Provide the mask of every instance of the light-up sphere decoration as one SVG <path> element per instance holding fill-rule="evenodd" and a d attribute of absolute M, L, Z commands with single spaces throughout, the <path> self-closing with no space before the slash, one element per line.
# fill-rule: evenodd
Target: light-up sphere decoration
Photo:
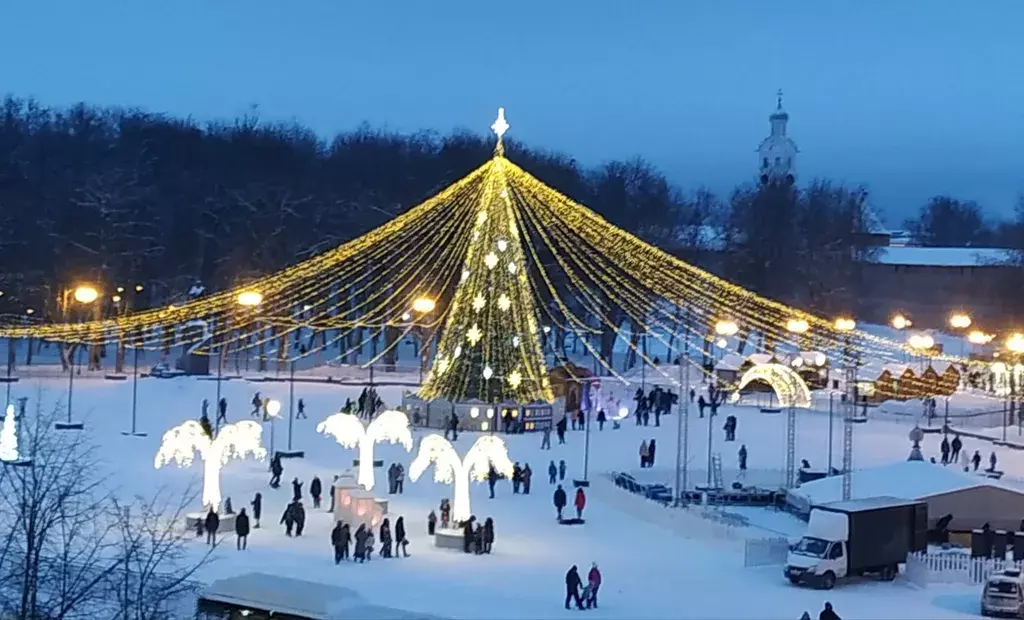
<path fill-rule="evenodd" d="M 726 336 L 726 337 L 734 335 L 738 332 L 738 326 L 733 320 L 719 320 L 715 326 L 715 333 L 721 336 Z"/>
<path fill-rule="evenodd" d="M 628 417 L 630 412 L 628 408 L 624 407 L 620 407 L 617 413 L 616 420 L 622 420 Z"/>
<path fill-rule="evenodd" d="M 18 442 L 17 435 L 17 424 L 14 405 L 7 405 L 5 415 L 3 421 L 3 426 L 0 430 L 0 461 L 12 462 L 19 460 Z"/>
<path fill-rule="evenodd" d="M 236 300 L 239 305 L 246 307 L 254 307 L 260 305 L 263 300 L 263 295 L 257 291 L 248 290 L 238 293 Z"/>
<path fill-rule="evenodd" d="M 904 329 L 909 327 L 913 324 L 911 321 L 901 314 L 898 314 L 892 318 L 891 324 L 894 328 L 899 329 Z"/>
<path fill-rule="evenodd" d="M 465 521 L 471 516 L 470 493 L 470 480 L 485 481 L 491 464 L 501 474 L 511 478 L 513 465 L 508 456 L 506 446 L 502 439 L 494 435 L 480 436 L 467 452 L 464 458 L 460 458 L 457 452 L 450 442 L 440 435 L 433 434 L 426 437 L 421 441 L 418 452 L 409 469 L 410 477 L 415 482 L 433 463 L 435 481 L 446 484 L 454 484 L 454 496 L 452 510 L 452 517 L 455 522 Z"/>
<path fill-rule="evenodd" d="M 241 459 L 250 454 L 260 461 L 266 456 L 266 451 L 261 445 L 262 426 L 253 421 L 242 421 L 225 425 L 221 427 L 215 438 L 211 440 L 198 422 L 190 420 L 166 432 L 162 439 L 161 446 L 155 458 L 154 464 L 157 469 L 171 462 L 175 462 L 181 467 L 187 467 L 191 465 L 197 451 L 204 464 L 202 502 L 205 509 L 212 508 L 218 512 L 221 503 L 220 474 L 222 467 L 232 458 Z"/>
<path fill-rule="evenodd" d="M 1024 334 L 1018 333 L 1014 333 L 1006 340 L 1006 348 L 1011 352 L 1017 354 L 1024 353 Z"/>
<path fill-rule="evenodd" d="M 355 415 L 346 413 L 333 414 L 322 421 L 316 428 L 317 432 L 327 435 L 332 435 L 341 446 L 348 449 L 357 448 L 359 461 L 357 483 L 368 491 L 374 487 L 375 479 L 373 464 L 375 443 L 384 442 L 401 445 L 408 451 L 412 451 L 413 443 L 407 414 L 397 410 L 389 410 L 381 413 L 364 428 L 362 421 Z"/>
<path fill-rule="evenodd" d="M 836 330 L 841 331 L 851 331 L 856 328 L 856 324 L 855 320 L 849 318 L 841 317 L 835 320 L 834 326 Z"/>
<path fill-rule="evenodd" d="M 76 302 L 87 304 L 91 303 L 97 299 L 99 295 L 97 289 L 89 285 L 83 285 L 76 288 L 73 293 L 73 296 Z"/>
<path fill-rule="evenodd" d="M 274 399 L 270 399 L 266 405 L 266 411 L 269 417 L 276 418 L 280 412 L 281 408 L 281 403 Z"/>
<path fill-rule="evenodd" d="M 988 334 L 979 330 L 974 330 L 968 334 L 968 341 L 973 344 L 980 345 L 985 345 L 991 342 L 996 337 L 992 334 Z"/>
<path fill-rule="evenodd" d="M 809 324 L 806 320 L 794 318 L 787 321 L 786 328 L 788 332 L 800 334 L 807 332 L 809 328 Z"/>
<path fill-rule="evenodd" d="M 967 314 L 961 313 L 955 313 L 949 318 L 949 323 L 952 328 L 959 329 L 966 329 L 972 324 L 972 320 Z"/>
<path fill-rule="evenodd" d="M 911 348 L 921 351 L 931 349 L 934 345 L 934 339 L 929 334 L 913 334 L 908 339 L 908 343 Z"/>
<path fill-rule="evenodd" d="M 436 305 L 435 300 L 425 297 L 420 297 L 413 301 L 412 307 L 415 312 L 422 314 L 430 313 L 435 309 Z"/>

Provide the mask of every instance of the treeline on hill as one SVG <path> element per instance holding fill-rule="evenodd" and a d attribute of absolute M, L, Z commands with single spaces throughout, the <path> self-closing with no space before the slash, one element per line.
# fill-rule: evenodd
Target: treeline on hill
<path fill-rule="evenodd" d="M 269 273 L 363 234 L 468 173 L 491 156 L 491 139 L 470 133 L 404 135 L 363 127 L 325 141 L 300 124 L 263 123 L 256 115 L 211 125 L 137 110 L 107 109 L 81 105 L 59 110 L 9 96 L 0 108 L 0 291 L 0 313 L 23 313 L 26 307 L 37 308 L 36 318 L 57 316 L 55 301 L 68 284 L 83 281 L 145 285 L 141 306 L 180 300 L 197 281 L 208 290 L 219 290 L 257 275 Z M 685 193 L 642 158 L 611 162 L 586 170 L 568 155 L 543 151 L 512 141 L 507 144 L 508 156 L 545 182 L 648 241 L 765 295 L 826 313 L 841 309 L 852 300 L 855 264 L 863 252 L 856 240 L 866 218 L 867 191 L 816 180 L 803 189 L 743 185 L 725 199 L 703 189 Z M 945 230 L 966 231 L 961 224 L 949 226 L 949 212 L 928 206 L 916 232 L 926 239 L 947 241 Z"/>

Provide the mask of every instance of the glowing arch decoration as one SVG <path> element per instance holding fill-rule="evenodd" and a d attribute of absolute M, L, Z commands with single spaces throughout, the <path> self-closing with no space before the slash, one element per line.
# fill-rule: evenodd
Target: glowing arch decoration
<path fill-rule="evenodd" d="M 803 408 L 809 408 L 811 404 L 811 395 L 808 386 L 796 371 L 786 365 L 774 363 L 754 365 L 743 374 L 730 400 L 734 402 L 739 400 L 740 392 L 750 383 L 757 380 L 765 381 L 773 389 L 782 405 Z"/>

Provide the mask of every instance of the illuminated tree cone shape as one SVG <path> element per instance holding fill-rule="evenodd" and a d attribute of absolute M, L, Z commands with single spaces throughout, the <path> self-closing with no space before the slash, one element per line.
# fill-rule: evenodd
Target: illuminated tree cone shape
<path fill-rule="evenodd" d="M 475 209 L 475 217 L 459 281 L 447 315 L 437 353 L 430 372 L 420 392 L 423 399 L 441 398 L 454 402 L 476 399 L 489 403 L 514 402 L 524 403 L 553 400 L 540 340 L 537 309 L 529 280 L 523 241 L 506 172 L 506 159 L 497 156 L 487 170 Z M 501 137 L 508 128 L 501 111 L 493 128 L 498 137 L 497 154 L 502 152 Z"/>
<path fill-rule="evenodd" d="M 455 522 L 467 520 L 471 515 L 469 484 L 471 479 L 481 482 L 485 481 L 491 464 L 500 473 L 510 478 L 512 475 L 513 465 L 508 456 L 505 444 L 498 436 L 488 435 L 479 437 L 462 460 L 450 442 L 440 435 L 433 434 L 423 438 L 416 457 L 410 466 L 410 478 L 415 482 L 432 463 L 435 473 L 434 477 L 435 481 L 447 484 L 454 483 L 453 518 Z"/>
<path fill-rule="evenodd" d="M 242 459 L 248 454 L 261 461 L 266 455 L 266 451 L 261 445 L 262 426 L 253 421 L 242 421 L 222 426 L 219 432 L 212 441 L 198 422 L 189 420 L 165 433 L 154 463 L 157 469 L 173 461 L 183 468 L 192 465 L 195 452 L 198 452 L 204 465 L 202 501 L 204 509 L 212 507 L 217 512 L 221 504 L 220 474 L 222 467 L 232 458 Z"/>
<path fill-rule="evenodd" d="M 782 405 L 803 408 L 809 408 L 811 404 L 811 392 L 802 377 L 795 371 L 787 365 L 770 363 L 772 364 L 757 364 L 746 371 L 741 378 L 731 398 L 732 403 L 738 401 L 740 391 L 753 381 L 758 380 L 766 382 L 774 390 Z"/>
<path fill-rule="evenodd" d="M 4 418 L 2 430 L 0 430 L 0 460 L 10 462 L 19 460 L 18 442 L 17 435 L 17 424 L 15 414 L 15 407 L 8 404 Z"/>
<path fill-rule="evenodd" d="M 317 425 L 317 432 L 327 435 L 333 435 L 337 442 L 345 448 L 358 448 L 359 460 L 357 483 L 368 491 L 374 487 L 375 477 L 373 465 L 374 453 L 374 444 L 378 442 L 399 443 L 408 451 L 412 451 L 413 441 L 409 427 L 408 417 L 403 411 L 389 410 L 381 413 L 365 427 L 356 415 L 344 413 L 333 414 Z"/>

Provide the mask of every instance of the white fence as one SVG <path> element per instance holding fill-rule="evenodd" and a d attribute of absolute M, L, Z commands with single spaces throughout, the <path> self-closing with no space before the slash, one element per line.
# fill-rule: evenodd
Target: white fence
<path fill-rule="evenodd" d="M 922 586 L 931 583 L 951 583 L 976 585 L 984 583 L 990 575 L 1008 569 L 1024 570 L 1024 561 L 1018 560 L 1014 561 L 988 558 L 973 558 L 966 554 L 954 553 L 916 553 L 908 555 L 905 576 L 912 582 Z"/>
<path fill-rule="evenodd" d="M 745 540 L 744 553 L 744 567 L 779 566 L 785 564 L 789 550 L 789 539 L 781 537 L 751 539 Z"/>

